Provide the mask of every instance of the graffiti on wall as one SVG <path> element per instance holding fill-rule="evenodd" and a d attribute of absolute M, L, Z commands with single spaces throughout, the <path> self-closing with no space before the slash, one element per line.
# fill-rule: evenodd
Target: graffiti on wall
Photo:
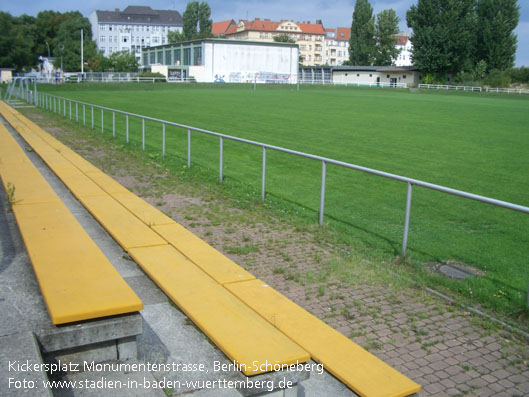
<path fill-rule="evenodd" d="M 229 82 L 236 83 L 264 83 L 287 84 L 290 82 L 291 75 L 287 74 L 283 74 L 268 72 L 233 72 L 229 74 Z"/>

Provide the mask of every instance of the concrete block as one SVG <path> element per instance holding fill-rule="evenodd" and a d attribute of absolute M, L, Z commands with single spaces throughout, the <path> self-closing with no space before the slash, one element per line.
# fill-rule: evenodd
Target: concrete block
<path fill-rule="evenodd" d="M 68 368 L 73 368 L 73 372 L 82 372 L 85 365 L 93 362 L 98 363 L 117 360 L 118 356 L 117 349 L 115 341 L 108 341 L 95 344 L 59 351 L 44 355 L 44 359 L 46 363 L 64 363 L 70 367 Z"/>
<path fill-rule="evenodd" d="M 50 353 L 55 351 L 84 346 L 107 341 L 113 341 L 142 334 L 143 330 L 143 321 L 140 313 L 134 313 L 104 319 L 84 322 L 81 323 L 37 331 L 37 337 L 45 353 Z"/>
<path fill-rule="evenodd" d="M 118 360 L 122 361 L 133 360 L 137 360 L 138 353 L 136 337 L 130 337 L 117 340 L 117 346 Z"/>

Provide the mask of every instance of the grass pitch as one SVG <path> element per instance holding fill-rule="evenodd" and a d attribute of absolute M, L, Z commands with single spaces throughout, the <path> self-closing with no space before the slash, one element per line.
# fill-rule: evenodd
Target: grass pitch
<path fill-rule="evenodd" d="M 323 156 L 523 205 L 529 207 L 529 101 L 526 97 L 472 93 L 412 92 L 401 90 L 302 86 L 299 92 L 293 87 L 257 87 L 256 92 L 249 86 L 152 84 L 39 86 L 41 90 L 57 95 Z M 455 290 L 469 298 L 513 314 L 524 311 L 529 278 L 529 215 L 511 211 L 421 188 L 415 186 L 413 194 L 408 252 L 412 272 L 425 283 Z M 406 184 L 328 165 L 324 221 L 340 234 L 340 240 L 371 259 L 390 263 L 400 251 L 406 196 Z M 318 222 L 321 163 L 276 152 L 267 151 L 267 199 L 269 204 L 309 222 Z M 261 175 L 261 149 L 224 140 L 224 172 L 226 188 L 236 198 L 258 201 Z M 192 132 L 192 167 L 197 166 L 212 179 L 218 171 L 219 139 Z M 448 261 L 465 263 L 483 271 L 484 277 L 453 281 L 425 270 L 423 263 Z M 187 130 L 167 126 L 166 162 L 179 172 L 185 168 L 187 149 Z M 147 151 L 158 160 L 161 154 L 162 127 L 158 124 L 146 122 Z M 141 149 L 141 121 L 129 118 L 131 146 Z M 116 142 L 124 143 L 125 121 L 123 116 L 116 115 Z M 112 134 L 112 115 L 104 112 L 104 135 Z M 100 110 L 94 112 L 95 133 L 101 133 Z M 91 127 L 91 109 L 86 108 L 86 126 Z M 82 122 L 82 108 L 78 110 Z"/>

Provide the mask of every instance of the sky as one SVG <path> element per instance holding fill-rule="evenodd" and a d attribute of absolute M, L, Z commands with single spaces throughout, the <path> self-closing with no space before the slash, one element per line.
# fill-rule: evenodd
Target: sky
<path fill-rule="evenodd" d="M 212 18 L 214 22 L 233 19 L 237 22 L 240 19 L 268 18 L 274 20 L 288 19 L 300 22 L 321 19 L 325 27 L 331 28 L 340 27 L 350 27 L 355 0 L 290 0 L 286 2 L 282 0 L 208 0 L 212 13 Z M 87 17 L 95 10 L 112 10 L 118 8 L 122 10 L 129 5 L 148 5 L 155 9 L 175 9 L 183 14 L 188 0 L 85 0 L 79 3 L 61 0 L 48 0 L 44 1 L 28 0 L 1 0 L 0 10 L 10 13 L 15 16 L 26 14 L 36 16 L 40 11 L 49 9 L 62 12 L 77 10 Z M 529 66 L 529 0 L 517 0 L 521 8 L 519 25 L 515 32 L 518 37 L 518 50 L 516 56 L 516 66 Z M 375 13 L 390 8 L 394 9 L 401 20 L 400 25 L 401 30 L 408 31 L 406 23 L 406 11 L 418 0 L 370 0 Z"/>

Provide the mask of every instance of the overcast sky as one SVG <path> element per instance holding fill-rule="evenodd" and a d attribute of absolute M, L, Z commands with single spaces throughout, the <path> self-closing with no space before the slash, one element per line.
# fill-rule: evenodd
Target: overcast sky
<path fill-rule="evenodd" d="M 288 19 L 295 21 L 303 21 L 321 19 L 325 27 L 350 27 L 355 0 L 290 0 L 286 2 L 282 0 L 208 0 L 212 10 L 212 17 L 215 22 L 230 19 L 237 21 L 240 19 L 269 18 L 273 20 Z M 128 5 L 148 5 L 155 9 L 175 9 L 182 14 L 188 1 L 176 0 L 86 0 L 79 3 L 70 1 L 56 0 L 37 1 L 33 0 L 2 0 L 1 10 L 17 16 L 24 13 L 35 16 L 40 11 L 50 9 L 62 12 L 74 10 L 78 10 L 87 17 L 95 10 L 113 10 L 117 8 L 124 9 Z M 517 66 L 529 66 L 529 0 L 518 0 L 521 7 L 521 16 L 519 25 L 516 31 L 518 37 Z M 402 31 L 407 29 L 405 18 L 406 12 L 412 4 L 416 4 L 417 0 L 370 0 L 376 14 L 386 8 L 394 8 L 401 20 L 400 26 Z"/>

